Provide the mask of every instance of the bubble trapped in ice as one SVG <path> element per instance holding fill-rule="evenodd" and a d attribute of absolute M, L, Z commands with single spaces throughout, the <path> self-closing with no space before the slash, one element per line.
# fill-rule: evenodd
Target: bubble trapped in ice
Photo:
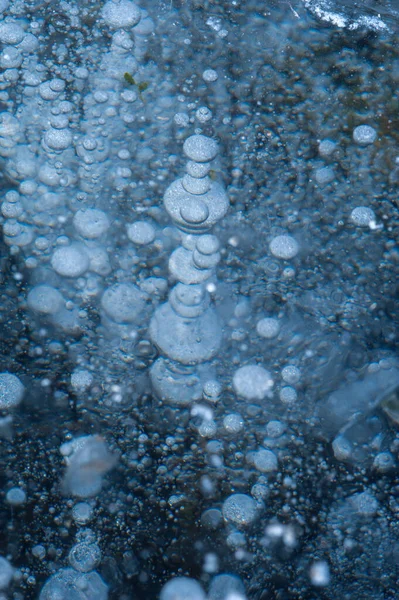
<path fill-rule="evenodd" d="M 67 466 L 66 472 L 63 481 L 63 489 L 74 496 L 81 498 L 88 498 L 96 495 L 101 491 L 103 483 L 103 476 L 114 467 L 117 461 L 117 456 L 111 453 L 103 440 L 98 436 L 91 435 L 73 439 L 73 441 L 64 443 L 61 447 L 61 452 L 65 458 Z"/>
<path fill-rule="evenodd" d="M 248 400 L 261 400 L 266 397 L 268 393 L 272 388 L 274 383 L 268 371 L 262 367 L 257 365 L 249 365 L 244 367 L 240 367 L 235 373 L 233 379 L 233 385 L 235 390 L 238 395 L 243 397 Z"/>
<path fill-rule="evenodd" d="M 258 511 L 256 502 L 248 495 L 239 493 L 240 494 L 233 494 L 224 501 L 222 510 L 225 521 L 230 522 L 239 527 L 244 527 L 250 525 L 257 517 Z"/>
<path fill-rule="evenodd" d="M 24 395 L 25 389 L 19 378 L 15 374 L 4 372 L 6 373 L 0 373 L 0 410 L 9 410 L 19 405 Z"/>

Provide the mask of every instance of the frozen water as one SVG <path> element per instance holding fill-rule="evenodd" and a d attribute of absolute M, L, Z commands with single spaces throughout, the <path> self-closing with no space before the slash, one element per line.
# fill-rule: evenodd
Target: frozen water
<path fill-rule="evenodd" d="M 304 4 L 306 8 L 310 9 L 315 16 L 326 23 L 333 25 L 339 28 L 346 28 L 351 31 L 362 30 L 364 29 L 372 31 L 387 31 L 391 25 L 395 25 L 395 20 L 399 15 L 395 0 L 388 0 L 382 3 L 378 0 L 301 0 Z"/>
<path fill-rule="evenodd" d="M 399 410 L 397 272 L 399 154 L 396 135 L 399 64 L 397 49 L 398 11 L 392 0 L 271 0 L 264 11 L 257 0 L 227 2 L 122 0 L 52 2 L 0 0 L 0 153 L 1 165 L 0 356 L 2 377 L 7 376 L 0 399 L 0 470 L 3 476 L 0 553 L 7 561 L 8 582 L 2 593 L 17 599 L 159 598 L 170 592 L 174 599 L 257 600 L 266 597 L 394 599 L 399 558 L 397 467 Z"/>

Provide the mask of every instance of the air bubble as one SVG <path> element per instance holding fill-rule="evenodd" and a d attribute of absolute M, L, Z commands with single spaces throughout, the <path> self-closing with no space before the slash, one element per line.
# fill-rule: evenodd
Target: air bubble
<path fill-rule="evenodd" d="M 273 386 L 273 381 L 269 372 L 261 366 L 255 365 L 248 365 L 238 369 L 234 375 L 233 380 L 234 389 L 237 394 L 248 400 L 261 400 L 266 397 Z"/>
<path fill-rule="evenodd" d="M 166 583 L 163 587 L 160 593 L 159 600 L 205 600 L 206 596 L 200 584 L 193 579 L 186 577 L 175 577 Z"/>
<path fill-rule="evenodd" d="M 107 215 L 101 210 L 90 208 L 79 210 L 75 215 L 73 221 L 76 231 L 83 237 L 87 239 L 95 239 L 105 234 L 109 227 L 110 223 Z"/>
<path fill-rule="evenodd" d="M 76 278 L 84 274 L 87 270 L 89 266 L 89 259 L 87 254 L 83 247 L 77 244 L 72 244 L 69 246 L 63 247 L 56 249 L 52 256 L 51 263 L 54 270 L 60 275 L 65 277 Z"/>
<path fill-rule="evenodd" d="M 367 207 L 363 206 L 359 206 L 352 210 L 350 217 L 354 224 L 360 227 L 368 227 L 374 222 L 376 218 L 373 210 Z"/>
<path fill-rule="evenodd" d="M 262 337 L 266 339 L 272 339 L 278 335 L 280 330 L 280 324 L 278 320 L 274 318 L 264 318 L 257 322 L 256 329 L 257 333 Z"/>
<path fill-rule="evenodd" d="M 154 226 L 150 223 L 146 221 L 136 221 L 136 222 L 127 226 L 127 233 L 129 240 L 138 245 L 146 245 L 150 244 L 154 241 L 156 233 Z"/>
<path fill-rule="evenodd" d="M 120 0 L 118 3 L 113 0 L 109 0 L 103 7 L 101 11 L 102 17 L 108 26 L 114 29 L 125 29 L 133 27 L 139 23 L 141 16 L 141 11 L 134 3 L 127 0 Z"/>
<path fill-rule="evenodd" d="M 274 238 L 273 239 L 270 244 L 270 250 L 273 255 L 278 258 L 287 260 L 294 258 L 298 254 L 299 250 L 299 245 L 293 237 L 286 235 L 281 235 Z"/>
<path fill-rule="evenodd" d="M 377 133 L 375 129 L 370 126 L 366 125 L 360 125 L 354 129 L 353 134 L 353 138 L 356 143 L 360 145 L 367 145 L 371 144 L 375 142 L 377 138 Z"/>
<path fill-rule="evenodd" d="M 225 521 L 232 523 L 237 526 L 248 526 L 257 518 L 257 503 L 248 495 L 239 493 L 237 494 L 233 494 L 226 499 L 223 504 L 222 510 Z"/>
<path fill-rule="evenodd" d="M 208 162 L 214 159 L 218 152 L 218 145 L 216 141 L 211 138 L 201 135 L 194 135 L 186 139 L 183 146 L 183 151 L 190 160 L 201 163 Z"/>
<path fill-rule="evenodd" d="M 25 390 L 24 386 L 16 375 L 5 372 L 0 373 L 0 410 L 9 410 L 19 405 L 22 400 Z"/>

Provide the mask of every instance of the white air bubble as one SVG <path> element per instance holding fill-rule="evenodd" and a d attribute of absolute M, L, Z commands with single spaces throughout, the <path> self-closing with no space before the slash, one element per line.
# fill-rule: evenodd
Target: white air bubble
<path fill-rule="evenodd" d="M 351 443 L 346 439 L 342 436 L 337 436 L 332 443 L 332 447 L 335 458 L 339 461 L 345 461 L 349 460 L 352 456 L 353 452 L 353 448 Z"/>
<path fill-rule="evenodd" d="M 139 290 L 139 288 L 133 284 L 127 284 L 121 283 L 113 286 L 104 292 L 101 302 L 102 307 L 108 316 L 117 323 L 131 323 L 135 321 L 138 315 L 143 308 L 147 299 L 147 294 Z"/>
<path fill-rule="evenodd" d="M 262 473 L 266 473 L 275 471 L 278 467 L 278 463 L 277 456 L 270 450 L 265 449 L 261 449 L 254 453 L 253 460 L 255 468 Z"/>
<path fill-rule="evenodd" d="M 301 374 L 300 370 L 296 367 L 292 365 L 287 365 L 287 366 L 283 368 L 281 374 L 284 381 L 289 384 L 292 385 L 299 382 L 300 380 Z"/>
<path fill-rule="evenodd" d="M 279 334 L 280 329 L 280 325 L 278 320 L 274 318 L 264 318 L 257 322 L 256 329 L 257 333 L 262 337 L 267 339 L 271 339 L 275 337 Z"/>
<path fill-rule="evenodd" d="M 375 129 L 370 126 L 366 125 L 360 125 L 354 129 L 353 134 L 353 138 L 356 143 L 360 145 L 367 145 L 371 144 L 375 142 L 377 138 L 377 133 Z"/>
<path fill-rule="evenodd" d="M 55 250 L 51 260 L 51 264 L 54 270 L 60 275 L 66 277 L 76 278 L 84 274 L 87 270 L 89 266 L 89 258 L 83 247 L 77 244 L 71 244 L 70 246 L 62 247 Z"/>
<path fill-rule="evenodd" d="M 266 396 L 273 386 L 273 381 L 269 372 L 261 366 L 255 365 L 248 365 L 238 369 L 234 375 L 233 380 L 234 389 L 237 395 L 241 396 L 248 400 L 261 400 L 266 397 Z"/>
<path fill-rule="evenodd" d="M 332 182 L 335 178 L 335 176 L 334 172 L 332 168 L 328 166 L 326 166 L 315 170 L 315 179 L 318 184 L 322 186 Z"/>
<path fill-rule="evenodd" d="M 80 525 L 85 525 L 91 520 L 93 513 L 92 507 L 86 502 L 79 502 L 75 504 L 72 510 L 72 516 L 75 522 Z"/>
<path fill-rule="evenodd" d="M 113 0 L 109 0 L 103 7 L 101 11 L 102 17 L 108 26 L 114 29 L 124 29 L 133 27 L 140 21 L 141 15 L 141 11 L 134 3 L 127 0 L 121 0 L 117 2 Z"/>
<path fill-rule="evenodd" d="M 53 287 L 45 284 L 34 286 L 28 294 L 27 301 L 28 306 L 36 313 L 46 315 L 54 315 L 64 306 L 64 300 L 60 292 Z"/>
<path fill-rule="evenodd" d="M 85 573 L 92 571 L 99 563 L 101 559 L 101 552 L 99 546 L 94 543 L 81 542 L 73 546 L 69 554 L 69 564 L 76 570 Z"/>
<path fill-rule="evenodd" d="M 129 240 L 138 245 L 147 245 L 153 242 L 155 238 L 155 230 L 154 226 L 150 223 L 146 221 L 136 221 L 136 222 L 127 226 L 127 233 Z"/>
<path fill-rule="evenodd" d="M 23 385 L 17 376 L 10 373 L 5 372 L 0 374 L 0 410 L 8 410 L 17 406 L 22 400 L 25 389 Z"/>
<path fill-rule="evenodd" d="M 81 236 L 87 239 L 95 239 L 101 236 L 108 230 L 110 223 L 107 215 L 101 210 L 90 208 L 80 210 L 74 215 L 73 223 L 76 230 Z"/>
<path fill-rule="evenodd" d="M 209 83 L 212 82 L 214 82 L 218 79 L 218 75 L 216 71 L 212 69 L 207 69 L 203 72 L 202 76 L 204 80 L 205 81 Z"/>
<path fill-rule="evenodd" d="M 354 224 L 360 227 L 368 227 L 371 223 L 375 222 L 376 217 L 374 211 L 367 207 L 363 206 L 359 206 L 352 210 L 350 217 Z"/>
<path fill-rule="evenodd" d="M 216 141 L 211 138 L 201 135 L 193 135 L 186 139 L 183 146 L 183 150 L 186 156 L 191 160 L 197 162 L 208 162 L 214 159 L 218 152 L 218 145 Z"/>
<path fill-rule="evenodd" d="M 313 585 L 319 587 L 324 587 L 329 585 L 330 581 L 330 572 L 328 564 L 324 561 L 316 561 L 311 565 L 310 570 L 310 578 Z"/>
<path fill-rule="evenodd" d="M 186 577 L 175 577 L 166 583 L 162 588 L 160 593 L 159 600 L 205 600 L 206 596 L 200 584 L 193 579 Z"/>
<path fill-rule="evenodd" d="M 6 502 L 11 505 L 15 506 L 19 506 L 24 504 L 26 501 L 26 494 L 24 490 L 20 488 L 16 487 L 13 487 L 7 492 L 6 497 Z"/>
<path fill-rule="evenodd" d="M 241 415 L 236 413 L 232 413 L 225 416 L 223 420 L 223 425 L 225 430 L 229 433 L 235 434 L 240 432 L 244 426 L 244 421 Z"/>
<path fill-rule="evenodd" d="M 327 139 L 322 141 L 319 144 L 319 154 L 324 157 L 329 156 L 333 153 L 336 147 L 336 144 L 332 141 Z"/>
<path fill-rule="evenodd" d="M 25 32 L 21 26 L 15 23 L 11 23 L 1 22 L 0 25 L 0 42 L 3 44 L 8 44 L 13 45 L 17 44 L 22 41 L 25 35 Z"/>
<path fill-rule="evenodd" d="M 93 375 L 88 371 L 84 369 L 78 369 L 72 373 L 71 378 L 71 385 L 74 390 L 78 393 L 84 392 L 89 389 L 93 382 Z"/>
<path fill-rule="evenodd" d="M 196 116 L 197 120 L 201 123 L 205 123 L 212 119 L 212 113 L 208 107 L 200 107 L 196 112 Z"/>
<path fill-rule="evenodd" d="M 61 129 L 51 128 L 45 133 L 44 137 L 44 141 L 49 148 L 56 150 L 64 150 L 71 146 L 72 142 L 72 136 L 71 132 L 67 129 Z"/>
<path fill-rule="evenodd" d="M 297 393 L 295 389 L 293 387 L 289 386 L 284 386 L 280 391 L 279 396 L 282 403 L 289 405 L 291 405 L 295 403 L 297 399 Z"/>
<path fill-rule="evenodd" d="M 274 238 L 273 239 L 270 244 L 270 251 L 275 257 L 287 260 L 294 258 L 298 254 L 299 250 L 299 245 L 293 237 L 286 235 L 281 235 Z"/>
<path fill-rule="evenodd" d="M 257 506 L 255 501 L 248 495 L 239 493 L 240 494 L 234 494 L 230 496 L 224 501 L 222 509 L 224 519 L 228 522 L 230 522 L 238 526 L 246 526 L 252 523 L 257 518 Z"/>

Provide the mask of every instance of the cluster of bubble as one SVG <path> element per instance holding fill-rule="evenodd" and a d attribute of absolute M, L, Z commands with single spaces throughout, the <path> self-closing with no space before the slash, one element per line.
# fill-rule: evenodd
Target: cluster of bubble
<path fill-rule="evenodd" d="M 138 67 L 133 31 L 145 14 L 129 0 L 108 0 L 101 9 L 101 24 L 109 33 L 111 42 L 81 50 L 80 65 L 69 74 L 61 61 L 52 75 L 40 57 L 38 21 L 8 17 L 0 23 L 0 98 L 6 108 L 0 115 L 0 153 L 7 178 L 19 189 L 5 193 L 1 207 L 3 238 L 13 254 L 22 251 L 27 257 L 25 263 L 32 271 L 33 286 L 26 297 L 27 306 L 39 323 L 45 322 L 74 332 L 83 319 L 76 298 L 88 302 L 98 296 L 102 327 L 108 337 L 134 341 L 152 295 L 167 290 L 167 280 L 152 278 L 134 284 L 131 280 L 132 266 L 114 273 L 117 282 L 105 288 L 104 279 L 111 274 L 109 199 L 129 187 L 133 168 L 127 142 L 138 132 L 128 131 L 135 118 L 131 108 L 139 97 L 133 79 Z M 164 194 L 164 206 L 179 233 L 180 245 L 169 258 L 169 274 L 175 284 L 166 302 L 154 312 L 148 333 L 161 354 L 152 367 L 151 377 L 154 393 L 168 405 L 191 408 L 191 416 L 202 421 L 197 431 L 204 438 L 214 438 L 217 430 L 211 407 L 220 399 L 222 386 L 214 377 L 212 362 L 223 340 L 221 327 L 212 305 L 216 267 L 220 259 L 220 242 L 210 231 L 227 213 L 229 202 L 223 186 L 217 181 L 212 166 L 219 149 L 214 139 L 197 134 L 186 139 L 183 149 L 188 160 L 185 175 L 172 183 Z M 337 461 L 364 463 L 370 435 L 375 434 L 370 461 L 379 473 L 390 472 L 397 462 L 384 441 L 367 398 L 385 388 L 392 373 L 392 389 L 396 390 L 397 369 L 366 377 L 362 385 L 350 387 L 351 405 L 344 401 L 348 391 L 339 390 L 319 403 L 320 428 L 330 440 Z M 283 421 L 269 420 L 259 446 L 242 456 L 259 477 L 248 493 L 233 489 L 220 505 L 202 512 L 201 523 L 211 531 L 224 522 L 227 532 L 227 545 L 236 551 L 236 558 L 245 557 L 246 533 L 264 512 L 264 501 L 269 492 L 268 476 L 278 471 L 281 461 L 279 450 L 287 445 L 288 429 Z M 66 466 L 62 492 L 79 500 L 71 510 L 76 526 L 84 526 L 92 519 L 93 499 L 103 490 L 105 474 L 117 463 L 102 437 L 89 435 L 71 439 L 60 447 Z M 56 570 L 41 591 L 40 600 L 108 598 L 107 586 L 95 569 L 102 558 L 97 539 L 89 529 L 82 529 L 69 555 L 69 566 Z M 246 594 L 240 578 L 222 573 L 212 578 L 207 594 L 200 583 L 186 577 L 175 577 L 162 588 L 160 600 L 243 600 Z M 238 402 L 259 403 L 271 397 L 274 380 L 261 364 L 244 364 L 235 370 L 231 383 Z M 0 373 L 0 409 L 8 415 L 0 419 L 0 427 L 8 427 L 10 415 L 23 399 L 24 386 L 16 375 Z M 127 238 L 143 256 L 157 238 L 156 227 L 147 219 L 127 224 Z M 287 406 L 295 404 L 302 374 L 293 363 L 282 368 L 280 401 Z M 270 239 L 269 254 L 284 262 L 295 258 L 301 249 L 296 238 L 283 233 Z M 334 142 L 322 140 L 318 151 L 326 164 L 315 172 L 315 181 L 321 188 L 333 182 L 336 175 L 328 163 L 337 148 Z M 71 375 L 71 387 L 76 394 L 84 395 L 95 379 L 82 360 Z M 364 124 L 353 131 L 353 139 L 363 157 L 377 140 L 377 131 Z M 233 411 L 223 417 L 223 433 L 227 438 L 240 437 L 246 423 L 242 415 Z M 376 228 L 373 209 L 360 205 L 350 212 L 350 221 L 357 227 Z M 280 320 L 267 316 L 257 322 L 256 331 L 264 341 L 279 337 Z M 266 536 L 282 539 L 286 545 L 296 545 L 291 526 L 275 524 L 267 527 Z M 206 444 L 207 458 L 214 469 L 223 466 L 222 441 L 211 439 Z M 311 566 L 311 580 L 316 587 L 329 584 L 328 565 L 320 560 Z M 0 590 L 7 589 L 14 575 L 13 566 L 0 556 Z M 11 487 L 4 498 L 12 508 L 26 503 L 26 493 L 22 487 Z M 399 423 L 397 395 L 388 398 L 380 407 L 393 422 Z M 216 554 L 206 554 L 203 572 L 212 574 L 218 571 Z M 213 479 L 205 475 L 199 484 L 204 496 L 213 496 Z M 198 122 L 205 125 L 213 116 L 205 105 L 195 112 Z M 24 83 L 16 111 L 12 97 L 19 77 Z M 215 82 L 218 73 L 209 68 L 202 74 L 205 82 Z M 36 545 L 33 552 L 42 557 L 43 547 Z M 283 273 L 293 277 L 290 265 Z M 0 0 L 0 13 L 8 2 Z M 150 18 L 144 28 L 151 30 Z M 79 18 L 71 12 L 71 22 Z"/>
<path fill-rule="evenodd" d="M 336 175 L 330 163 L 335 157 L 339 153 L 340 149 L 336 142 L 329 139 L 324 139 L 319 142 L 318 147 L 318 152 L 320 156 L 327 164 L 317 167 L 314 172 L 314 178 L 318 186 L 322 188 L 331 184 L 336 180 Z M 359 171 L 364 170 L 365 165 L 369 159 L 368 148 L 374 145 L 378 139 L 378 133 L 372 126 L 365 124 L 357 126 L 353 129 L 352 136 L 354 143 L 359 147 Z M 349 215 L 350 221 L 354 225 L 358 227 L 370 228 L 372 231 L 378 227 L 376 216 L 372 208 L 361 205 L 354 208 Z"/>
<path fill-rule="evenodd" d="M 206 594 L 201 584 L 192 578 L 186 577 L 176 577 L 167 582 L 163 587 L 158 600 L 246 600 L 245 589 L 243 584 L 240 578 L 234 575 L 222 573 L 213 577 L 210 583 L 208 594 Z"/>
<path fill-rule="evenodd" d="M 1 76 L 1 98 L 8 109 L 0 114 L 0 150 L 5 174 L 15 189 L 6 193 L 1 206 L 2 233 L 12 255 L 19 253 L 30 273 L 31 285 L 24 304 L 34 329 L 43 328 L 63 340 L 65 334 L 78 334 L 94 326 L 88 322 L 87 305 L 98 308 L 101 316 L 100 345 L 105 334 L 107 339 L 102 349 L 106 354 L 109 338 L 135 340 L 137 325 L 151 295 L 155 296 L 167 285 L 165 280 L 153 278 L 143 281 L 139 288 L 131 280 L 131 265 L 124 264 L 118 272 L 110 255 L 112 224 L 112 204 L 125 193 L 128 187 L 134 188 L 131 159 L 136 145 L 136 131 L 130 126 L 138 118 L 136 108 L 145 106 L 133 78 L 138 69 L 138 59 L 143 55 L 146 37 L 152 32 L 153 24 L 147 13 L 129 0 L 109 0 L 99 5 L 98 24 L 106 34 L 77 49 L 78 60 L 49 60 L 44 64 L 39 46 L 42 24 L 40 20 L 7 16 L 1 24 L 0 41 L 5 71 Z M 156 231 L 150 221 L 137 221 L 127 226 L 127 237 L 138 250 L 154 242 Z M 72 374 L 71 389 L 80 395 L 94 383 L 89 364 L 90 357 L 82 351 L 76 373 Z M 83 22 L 86 9 L 72 6 L 65 8 L 78 38 L 85 29 Z M 12 65 L 4 64 L 5 56 L 18 54 L 19 60 Z M 121 282 L 107 287 L 105 281 L 112 273 Z M 56 342 L 51 346 L 56 354 L 63 345 Z M 13 86 L 17 77 L 25 85 Z M 131 247 L 125 252 L 130 256 L 135 254 Z M 52 53 L 58 55 L 58 45 Z"/>
<path fill-rule="evenodd" d="M 164 195 L 164 207 L 181 233 L 181 245 L 172 254 L 169 261 L 169 272 L 178 283 L 172 288 L 167 301 L 156 310 L 151 320 L 149 331 L 151 339 L 163 355 L 151 367 L 151 379 L 154 390 L 160 398 L 174 405 L 187 406 L 202 396 L 204 385 L 209 378 L 209 369 L 205 364 L 214 357 L 221 343 L 222 333 L 219 321 L 211 305 L 210 290 L 215 268 L 220 259 L 218 238 L 207 232 L 227 214 L 229 201 L 222 184 L 210 177 L 212 162 L 217 156 L 218 146 L 214 139 L 197 134 L 186 139 L 183 146 L 184 153 L 188 159 L 187 174 L 170 185 Z"/>
<path fill-rule="evenodd" d="M 101 315 L 104 328 L 117 329 L 118 335 L 129 335 L 132 324 L 149 295 L 130 283 L 117 284 L 104 290 L 104 280 L 112 270 L 107 244 L 111 225 L 109 202 L 114 192 L 121 193 L 130 184 L 132 172 L 126 163 L 131 157 L 128 147 L 135 134 L 128 129 L 136 117 L 131 107 L 139 99 L 135 87 L 127 85 L 125 74 L 134 75 L 138 69 L 133 30 L 143 17 L 148 32 L 151 28 L 150 19 L 130 0 L 104 2 L 99 15 L 101 25 L 109 34 L 110 44 L 105 36 L 101 43 L 82 44 L 79 50 L 79 63 L 65 62 L 60 54 L 62 43 L 54 46 L 55 61 L 43 60 L 43 53 L 39 46 L 44 21 L 31 16 L 8 16 L 0 22 L 0 94 L 3 110 L 0 114 L 0 157 L 6 182 L 16 188 L 5 193 L 0 206 L 3 239 L 12 254 L 20 254 L 31 274 L 31 286 L 26 296 L 26 306 L 38 327 L 48 323 L 69 333 L 78 329 L 82 322 L 82 305 L 101 295 Z M 91 499 L 101 492 L 105 474 L 116 464 L 116 458 L 100 436 L 89 435 L 74 438 L 60 447 L 67 468 L 62 483 L 63 492 L 80 500 L 72 509 L 73 519 L 78 526 L 89 522 L 92 508 Z M 92 532 L 83 528 L 69 555 L 69 566 L 58 569 L 46 582 L 40 594 L 41 600 L 60 598 L 81 599 L 108 598 L 108 588 L 96 570 L 102 554 Z M 8 372 L 0 374 L 0 405 L 2 434 L 9 425 L 12 412 L 22 401 L 25 389 L 18 376 Z M 79 367 L 72 375 L 72 388 L 79 392 L 87 391 L 93 380 L 91 372 Z M 6 559 L 0 558 L 0 591 L 7 588 L 15 571 Z M 22 488 L 14 487 L 7 491 L 6 502 L 14 508 L 25 503 L 26 493 Z M 80 20 L 82 13 L 71 4 L 68 8 L 73 26 L 78 30 L 84 28 Z M 127 236 L 135 243 L 142 243 L 143 230 L 129 231 Z M 34 550 L 38 557 L 42 556 L 43 548 L 37 545 Z M 7 8 L 8 2 L 0 3 L 0 14 Z"/>
<path fill-rule="evenodd" d="M 72 505 L 72 518 L 78 529 L 76 542 L 71 549 L 68 556 L 69 566 L 60 568 L 46 581 L 40 593 L 39 600 L 53 600 L 57 598 L 73 598 L 77 600 L 91 600 L 95 598 L 101 600 L 108 600 L 108 586 L 96 570 L 101 561 L 101 551 L 95 534 L 92 529 L 84 527 L 90 522 L 93 515 L 93 498 L 100 492 L 103 484 L 103 476 L 116 464 L 116 455 L 110 452 L 102 438 L 95 435 L 90 435 L 75 438 L 63 444 L 60 449 L 67 466 L 63 484 L 64 493 L 81 500 Z M 41 545 L 34 547 L 33 552 L 39 557 L 44 556 L 45 550 Z"/>
<path fill-rule="evenodd" d="M 77 532 L 77 542 L 71 549 L 68 556 L 68 561 L 70 566 L 58 569 L 47 581 L 40 592 L 39 600 L 53 600 L 60 598 L 68 598 L 76 600 L 90 600 L 95 598 L 99 600 L 107 600 L 108 596 L 108 587 L 98 572 L 95 570 L 101 561 L 101 551 L 96 539 L 95 535 L 91 529 L 83 528 Z M 75 518 L 77 525 L 81 524 Z"/>
<path fill-rule="evenodd" d="M 131 106 L 139 98 L 134 86 L 128 86 L 125 77 L 126 72 L 132 78 L 138 69 L 133 30 L 142 20 L 145 32 L 151 32 L 152 20 L 130 0 L 106 1 L 100 12 L 101 25 L 109 32 L 108 48 L 94 42 L 79 52 L 79 66 L 60 58 L 55 64 L 42 62 L 39 45 L 41 21 L 6 17 L 1 23 L 0 35 L 1 53 L 1 98 L 6 109 L 0 113 L 0 155 L 5 175 L 17 189 L 6 192 L 1 205 L 1 214 L 3 239 L 13 254 L 23 251 L 26 266 L 31 270 L 34 284 L 27 298 L 28 307 L 38 321 L 50 323 L 68 332 L 78 329 L 82 323 L 76 298 L 88 302 L 103 292 L 103 280 L 112 270 L 107 249 L 107 233 L 111 223 L 104 209 L 113 193 L 122 193 L 130 183 L 132 172 L 127 166 L 134 133 L 128 129 L 136 117 Z M 81 24 L 79 11 L 71 7 L 70 17 L 77 30 Z M 24 81 L 22 86 L 15 88 L 16 80 Z M 62 52 L 57 45 L 53 53 Z"/>
<path fill-rule="evenodd" d="M 164 196 L 164 205 L 169 215 L 181 233 L 181 244 L 172 254 L 169 261 L 169 272 L 177 283 L 170 292 L 168 300 L 155 311 L 150 323 L 150 338 L 162 354 L 151 367 L 151 380 L 156 395 L 168 404 L 180 407 L 191 406 L 191 417 L 198 419 L 198 432 L 201 437 L 210 439 L 206 446 L 210 462 L 216 469 L 223 466 L 222 443 L 214 438 L 218 429 L 213 416 L 213 405 L 218 402 L 222 389 L 220 383 L 210 376 L 210 362 L 217 352 L 221 342 L 221 326 L 210 304 L 210 294 L 215 288 L 215 267 L 220 259 L 218 238 L 208 232 L 227 212 L 228 200 L 222 186 L 210 177 L 211 163 L 217 156 L 217 145 L 211 138 L 197 134 L 186 139 L 183 148 L 188 159 L 187 174 L 170 185 Z M 264 499 L 268 493 L 266 476 L 278 470 L 278 449 L 286 443 L 284 423 L 271 421 L 263 445 L 246 455 L 246 459 L 260 475 L 258 483 L 254 485 L 251 494 L 233 493 L 225 498 L 221 509 L 214 507 L 205 510 L 201 518 L 205 528 L 214 529 L 224 522 L 227 528 L 227 543 L 238 556 L 244 556 L 246 541 L 245 531 L 259 518 L 264 509 Z M 233 378 L 233 389 L 237 397 L 248 402 L 261 401 L 271 396 L 274 382 L 269 371 L 259 364 L 247 364 L 236 369 Z M 160 598 L 205 598 L 205 594 L 198 582 L 185 578 L 173 578 L 162 589 Z M 283 260 L 294 258 L 299 248 L 297 243 L 291 236 L 280 236 L 272 240 L 270 252 Z M 223 420 L 224 434 L 231 437 L 239 434 L 245 423 L 240 413 L 228 413 Z M 269 323 L 265 322 L 259 326 L 267 338 L 278 334 L 278 322 Z M 204 496 L 213 496 L 214 483 L 210 477 L 204 477 L 201 482 L 201 490 Z M 230 590 L 234 598 L 245 598 L 245 592 L 240 579 L 232 578 L 235 586 Z M 219 561 L 217 555 L 206 555 L 204 568 L 205 572 L 214 572 L 214 563 Z M 295 373 L 290 374 L 286 368 L 286 379 L 293 380 Z M 271 323 L 273 330 L 269 335 L 266 331 Z M 225 597 L 220 589 L 215 597 Z"/>

